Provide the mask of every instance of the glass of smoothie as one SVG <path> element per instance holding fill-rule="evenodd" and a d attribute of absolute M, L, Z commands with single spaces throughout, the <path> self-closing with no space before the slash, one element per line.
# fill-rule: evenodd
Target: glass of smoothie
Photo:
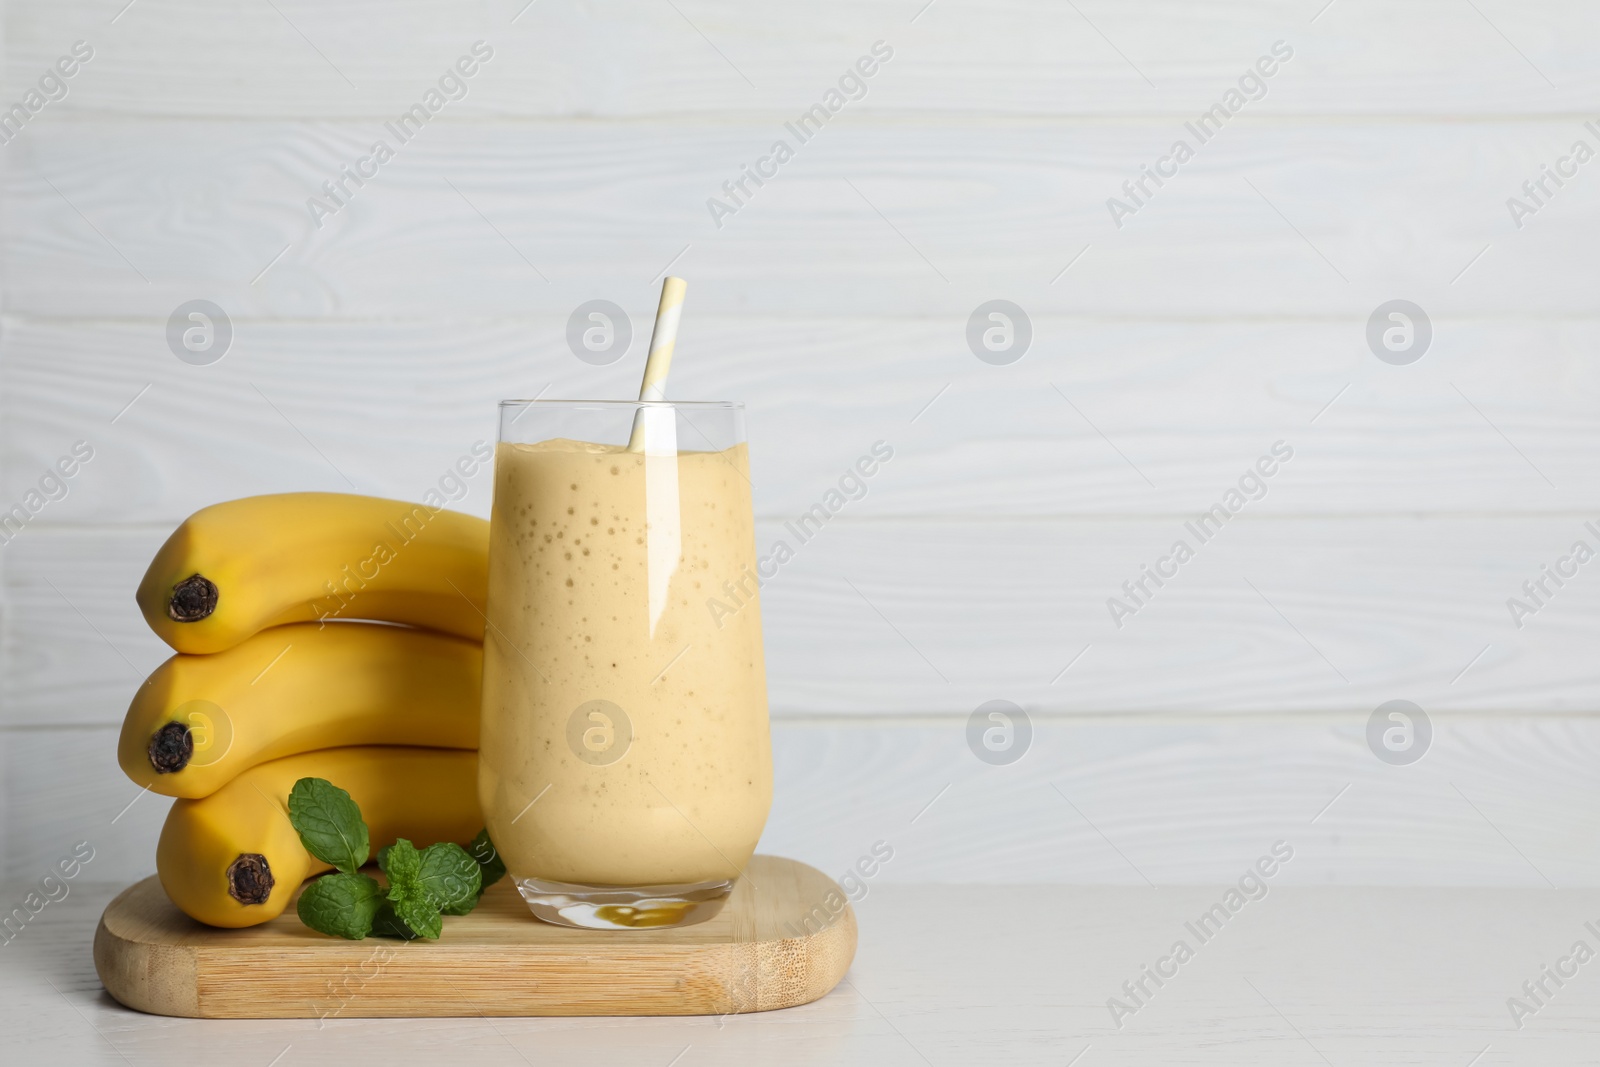
<path fill-rule="evenodd" d="M 704 921 L 717 913 L 754 852 L 769 810 L 772 790 L 771 755 L 743 406 L 723 402 L 503 401 L 492 513 L 478 790 L 489 833 L 535 917 L 562 925 L 606 929 L 652 928 Z"/>

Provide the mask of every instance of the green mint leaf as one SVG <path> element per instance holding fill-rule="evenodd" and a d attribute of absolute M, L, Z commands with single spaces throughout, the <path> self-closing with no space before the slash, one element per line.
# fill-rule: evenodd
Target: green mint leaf
<path fill-rule="evenodd" d="M 389 937 L 409 941 L 417 939 L 418 935 L 409 927 L 402 922 L 395 913 L 392 902 L 386 899 L 379 908 L 374 918 L 371 932 L 373 936 Z"/>
<path fill-rule="evenodd" d="M 348 793 L 323 779 L 310 777 L 298 780 L 292 788 L 288 802 L 290 820 L 307 851 L 318 859 L 331 864 L 345 874 L 354 875 L 366 861 L 369 853 L 368 830 L 358 807 Z"/>
<path fill-rule="evenodd" d="M 384 870 L 389 880 L 388 902 L 397 921 L 416 935 L 431 940 L 437 939 L 442 931 L 442 920 L 439 904 L 423 882 L 422 855 L 409 840 L 401 838 L 384 851 Z"/>
<path fill-rule="evenodd" d="M 306 926 L 323 933 L 352 940 L 362 940 L 372 929 L 375 915 L 384 899 L 383 890 L 374 879 L 362 874 L 336 873 L 315 879 L 302 891 L 297 904 L 297 914 Z"/>
<path fill-rule="evenodd" d="M 474 858 L 457 844 L 447 842 L 430 845 L 421 852 L 420 883 L 445 915 L 467 915 L 477 905 L 482 883 L 481 868 Z"/>
<path fill-rule="evenodd" d="M 481 867 L 482 880 L 480 894 L 506 874 L 506 868 L 486 829 L 481 830 L 468 847 L 469 852 Z"/>
<path fill-rule="evenodd" d="M 421 854 L 408 839 L 402 838 L 380 850 L 380 865 L 390 884 L 391 894 L 416 895 L 421 889 Z"/>
<path fill-rule="evenodd" d="M 442 932 L 442 916 L 439 908 L 428 895 L 419 894 L 414 896 L 404 895 L 390 900 L 395 917 L 418 936 L 430 940 L 437 940 Z"/>

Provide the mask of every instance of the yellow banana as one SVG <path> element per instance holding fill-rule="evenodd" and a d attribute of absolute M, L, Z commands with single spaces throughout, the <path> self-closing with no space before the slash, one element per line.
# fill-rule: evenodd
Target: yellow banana
<path fill-rule="evenodd" d="M 430 506 L 357 495 L 329 493 L 290 493 L 249 497 L 201 509 L 179 526 L 157 553 L 139 586 L 136 600 L 153 631 L 180 653 L 213 653 L 229 648 L 266 627 L 297 621 L 368 619 L 404 623 L 482 641 L 487 573 L 488 523 L 475 517 Z"/>
<path fill-rule="evenodd" d="M 181 910 L 198 921 L 220 927 L 246 927 L 266 922 L 282 913 L 305 878 L 330 868 L 307 854 L 289 820 L 287 798 L 295 782 L 304 777 L 321 777 L 352 794 L 368 826 L 372 853 L 401 836 L 423 845 L 445 840 L 467 845 L 483 825 L 477 798 L 476 752 L 402 747 L 359 746 L 304 753 L 265 763 L 246 771 L 213 794 L 198 800 L 178 799 L 171 807 L 156 850 L 158 873 L 167 895 Z"/>
<path fill-rule="evenodd" d="M 385 744 L 477 749 L 482 646 L 460 638 L 411 628 L 359 623 L 299 623 L 269 628 L 225 651 L 211 655 L 174 655 L 158 668 L 136 694 L 125 717 L 118 750 L 119 765 L 135 783 L 167 796 L 198 798 L 209 795 L 249 768 L 287 755 L 350 745 Z"/>

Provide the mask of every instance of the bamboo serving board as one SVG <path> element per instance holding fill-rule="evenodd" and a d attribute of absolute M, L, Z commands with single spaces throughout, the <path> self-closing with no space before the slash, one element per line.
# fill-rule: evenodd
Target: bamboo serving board
<path fill-rule="evenodd" d="M 855 917 L 837 884 L 816 869 L 782 857 L 756 856 L 720 914 L 704 923 L 675 929 L 593 932 L 537 922 L 507 879 L 490 888 L 472 914 L 447 919 L 439 942 L 403 942 L 382 938 L 348 941 L 318 934 L 301 925 L 292 906 L 271 922 L 236 931 L 209 927 L 185 917 L 167 898 L 156 877 L 146 878 L 109 903 L 95 935 L 94 961 L 105 990 L 126 1006 L 154 1014 L 207 1018 L 406 1017 L 410 1016 L 689 1015 L 763 1011 L 808 1003 L 825 995 L 842 979 L 853 958 L 857 937 Z"/>

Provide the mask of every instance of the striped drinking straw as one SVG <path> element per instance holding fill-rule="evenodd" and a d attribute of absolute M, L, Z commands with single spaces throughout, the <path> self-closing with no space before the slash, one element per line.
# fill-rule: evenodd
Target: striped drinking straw
<path fill-rule="evenodd" d="M 666 399 L 666 383 L 674 353 L 676 337 L 687 283 L 683 278 L 668 276 L 664 280 L 638 400 L 643 401 L 662 401 Z M 643 452 L 645 445 L 645 409 L 641 409 L 635 414 L 627 450 L 634 453 Z"/>

